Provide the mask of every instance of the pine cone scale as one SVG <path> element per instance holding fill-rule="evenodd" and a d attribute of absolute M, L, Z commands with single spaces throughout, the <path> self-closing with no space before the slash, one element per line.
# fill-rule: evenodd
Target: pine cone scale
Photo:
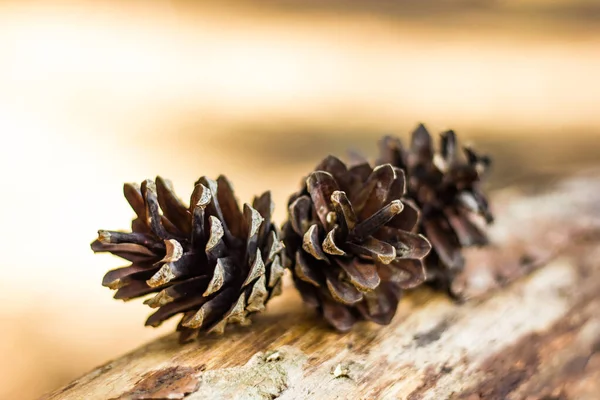
<path fill-rule="evenodd" d="M 302 248 L 307 252 L 312 255 L 315 259 L 320 260 L 329 261 L 327 256 L 321 247 L 320 241 L 319 226 L 313 223 L 303 236 Z"/>
<path fill-rule="evenodd" d="M 307 255 L 301 251 L 297 251 L 295 256 L 296 258 L 294 265 L 294 270 L 295 276 L 299 279 L 303 281 L 311 284 L 318 287 L 322 286 L 323 279 L 317 268 L 311 268 L 311 265 L 307 259 Z M 327 265 L 322 265 L 323 268 L 327 268 Z"/>
<path fill-rule="evenodd" d="M 207 297 L 214 293 L 218 292 L 223 286 L 223 285 L 228 284 L 233 282 L 236 276 L 234 272 L 235 262 L 232 258 L 224 257 L 218 259 L 211 278 L 208 283 L 202 295 L 205 297 Z"/>
<path fill-rule="evenodd" d="M 343 304 L 336 303 L 332 300 L 324 299 L 325 300 L 320 300 L 319 305 L 323 310 L 323 316 L 334 328 L 341 332 L 348 332 L 357 321 L 357 317 Z M 360 303 L 357 307 L 360 309 Z"/>
<path fill-rule="evenodd" d="M 352 260 L 346 260 L 340 259 L 336 262 L 346 273 L 350 282 L 360 290 L 364 292 L 371 291 L 377 288 L 381 281 L 379 274 L 377 272 L 377 267 L 373 264 L 367 263 L 356 259 Z"/>
<path fill-rule="evenodd" d="M 239 240 L 233 236 L 226 222 L 218 196 L 218 185 L 217 181 L 205 177 L 201 177 L 196 184 L 196 185 L 200 184 L 207 188 L 210 192 L 210 202 L 205 207 L 205 213 L 211 216 L 211 220 L 219 221 L 219 223 L 223 230 L 223 234 L 228 243 L 235 243 Z M 202 192 L 205 192 L 204 188 Z"/>
<path fill-rule="evenodd" d="M 331 226 L 331 214 L 329 213 L 335 212 L 331 204 L 331 197 L 335 191 L 339 191 L 339 188 L 334 178 L 330 173 L 323 171 L 319 171 L 311 174 L 307 179 L 307 188 L 315 210 L 318 217 L 323 227 L 328 230 Z"/>
<path fill-rule="evenodd" d="M 246 245 L 246 253 L 245 251 L 246 258 L 243 264 L 245 266 L 253 265 L 254 261 L 261 254 L 257 254 L 259 243 L 259 234 L 260 226 L 264 220 L 260 213 L 252 207 L 246 204 L 243 211 L 243 221 L 245 222 L 243 226 L 243 233 L 247 236 Z"/>
<path fill-rule="evenodd" d="M 181 256 L 180 258 L 175 261 L 169 262 L 158 261 L 155 265 L 162 265 L 158 271 L 151 278 L 146 281 L 149 286 L 156 287 L 166 284 L 173 280 L 191 276 L 196 272 L 194 266 L 197 259 L 194 254 L 186 253 Z"/>
<path fill-rule="evenodd" d="M 390 268 L 396 270 L 391 274 L 391 278 L 390 280 L 398 284 L 401 289 L 411 289 L 425 282 L 426 278 L 426 271 L 423 263 L 413 259 L 397 259 L 388 265 Z"/>
<path fill-rule="evenodd" d="M 182 319 L 182 325 L 187 328 L 196 329 L 205 328 L 208 332 L 221 322 L 227 322 L 227 318 L 231 315 L 232 310 L 239 308 L 238 303 L 240 299 L 235 297 L 236 291 L 234 287 L 227 287 L 209 300 L 211 301 L 206 300 L 197 304 L 193 304 L 194 309 L 201 304 L 201 307 L 194 313 L 189 314 L 193 316 L 188 319 Z"/>
<path fill-rule="evenodd" d="M 381 325 L 386 325 L 390 323 L 396 312 L 401 296 L 401 290 L 396 284 L 389 282 L 383 282 L 376 290 L 365 295 L 366 299 L 356 307 L 363 318 Z"/>
<path fill-rule="evenodd" d="M 96 252 L 110 252 L 120 257 L 132 262 L 142 262 L 156 257 L 156 253 L 152 250 L 140 245 L 132 243 L 121 243 L 117 244 L 109 243 L 104 243 L 100 240 L 95 240 L 91 246 L 92 250 Z"/>
<path fill-rule="evenodd" d="M 274 203 L 272 200 L 270 192 L 265 192 L 261 197 L 256 197 L 253 201 L 252 206 L 263 218 L 260 228 L 259 237 L 264 237 L 267 233 L 265 228 L 271 226 L 272 222 L 271 219 L 274 209 Z"/>
<path fill-rule="evenodd" d="M 433 148 L 433 144 L 431 136 L 423 124 L 420 124 L 413 133 L 411 139 L 410 152 L 407 166 L 419 164 L 427 164 L 433 160 L 434 153 Z"/>
<path fill-rule="evenodd" d="M 181 259 L 185 254 L 182 246 L 177 240 L 171 239 L 164 241 L 165 249 L 165 255 L 159 262 L 169 263 L 170 262 L 175 262 Z"/>
<path fill-rule="evenodd" d="M 344 232 L 349 232 L 354 230 L 356 226 L 358 220 L 355 212 L 350 201 L 349 200 L 346 193 L 342 191 L 335 191 L 330 198 L 336 214 L 336 221 L 340 226 L 341 230 Z"/>
<path fill-rule="evenodd" d="M 405 160 L 406 158 L 406 151 L 403 146 L 401 141 L 397 138 L 389 136 L 384 136 L 379 143 L 379 157 L 376 164 L 380 165 L 385 164 L 390 164 L 403 170 L 406 170 Z"/>
<path fill-rule="evenodd" d="M 262 256 L 260 249 L 257 249 L 253 260 L 251 266 L 250 270 L 247 275 L 245 280 L 242 284 L 242 288 L 248 285 L 253 281 L 264 275 L 266 272 L 265 266 L 263 261 Z"/>
<path fill-rule="evenodd" d="M 363 300 L 363 295 L 355 286 L 348 282 L 346 282 L 339 278 L 340 268 L 330 268 L 332 267 L 324 269 L 326 277 L 326 284 L 329 292 L 336 301 L 346 305 L 353 305 L 362 300 Z"/>
<path fill-rule="evenodd" d="M 249 312 L 256 312 L 263 311 L 265 307 L 264 305 L 269 296 L 269 292 L 267 291 L 266 280 L 265 276 L 263 273 L 253 285 L 247 300 L 248 304 L 246 308 Z"/>
<path fill-rule="evenodd" d="M 225 228 L 223 224 L 217 217 L 211 215 L 208 217 L 209 227 L 209 232 L 208 239 L 204 247 L 204 251 L 209 258 L 216 259 L 223 256 L 225 252 L 227 247 L 224 240 L 225 234 Z"/>
<path fill-rule="evenodd" d="M 162 265 L 155 274 L 150 277 L 146 282 L 149 287 L 154 288 L 164 285 L 168 283 L 179 276 L 185 275 L 184 274 L 183 270 L 179 270 L 175 268 L 173 264 L 162 264 Z"/>
<path fill-rule="evenodd" d="M 462 269 L 464 262 L 461 252 L 460 244 L 452 231 L 450 231 L 448 227 L 444 227 L 444 224 L 436 220 L 430 220 L 423 223 L 425 235 L 430 241 L 434 249 L 444 264 L 451 270 L 458 270 Z"/>
<path fill-rule="evenodd" d="M 347 179 L 349 181 L 349 185 L 347 189 L 349 193 L 357 193 L 364 183 L 368 178 L 371 175 L 373 168 L 366 162 L 360 164 L 352 166 L 346 173 Z"/>
<path fill-rule="evenodd" d="M 378 231 L 403 210 L 404 206 L 400 200 L 394 200 L 384 206 L 370 216 L 365 219 L 355 226 L 350 232 L 350 236 L 359 240 L 365 239 Z"/>
<path fill-rule="evenodd" d="M 391 244 L 396 250 L 396 257 L 399 258 L 424 259 L 431 250 L 432 245 L 424 236 L 406 231 L 387 227 L 383 227 L 378 234 L 378 238 Z"/>
<path fill-rule="evenodd" d="M 147 180 L 142 183 L 141 188 L 142 194 L 146 207 L 146 221 L 152 233 L 162 240 L 175 238 L 174 236 L 166 230 L 162 222 L 163 217 L 159 211 L 160 206 L 159 206 L 155 182 Z"/>
<path fill-rule="evenodd" d="M 244 235 L 242 224 L 243 218 L 236 198 L 231 184 L 224 176 L 220 176 L 217 180 L 217 198 L 224 218 L 225 224 L 233 237 L 240 237 Z"/>
<path fill-rule="evenodd" d="M 359 243 L 348 242 L 344 245 L 349 251 L 372 260 L 378 261 L 384 264 L 388 264 L 396 258 L 396 249 L 390 244 L 370 236 Z"/>
<path fill-rule="evenodd" d="M 138 218 L 143 221 L 146 220 L 146 208 L 144 200 L 142 195 L 140 186 L 136 184 L 125 184 L 123 188 L 123 192 L 124 196 L 136 214 Z"/>
<path fill-rule="evenodd" d="M 172 302 L 170 302 L 159 308 L 157 311 L 150 315 L 146 322 L 146 326 L 158 326 L 171 317 L 207 303 L 210 299 L 199 294 L 185 297 Z"/>
<path fill-rule="evenodd" d="M 159 206 L 163 211 L 165 217 L 169 221 L 185 236 L 189 235 L 190 231 L 190 213 L 188 209 L 177 196 L 173 194 L 172 186 L 170 182 L 157 176 L 156 183 L 157 197 L 159 202 Z"/>
<path fill-rule="evenodd" d="M 266 246 L 265 248 L 269 249 L 267 253 L 268 255 L 266 261 L 268 263 L 273 263 L 277 258 L 278 262 L 277 264 L 280 268 L 276 268 L 272 269 L 272 273 L 279 273 L 283 274 L 283 270 L 280 270 L 281 266 L 280 258 L 279 255 L 284 248 L 283 244 L 278 238 L 278 233 L 275 231 L 271 231 L 267 238 Z"/>
<path fill-rule="evenodd" d="M 279 284 L 281 284 L 281 279 L 283 276 L 285 270 L 280 259 L 280 255 L 277 255 L 272 258 L 270 256 L 266 261 L 271 263 L 271 268 L 268 279 L 267 283 L 267 287 L 273 289 Z M 284 249 L 280 247 L 276 252 L 279 252 Z"/>
<path fill-rule="evenodd" d="M 488 224 L 493 222 L 494 218 L 489 209 L 488 203 L 483 195 L 478 192 L 475 191 L 471 192 L 465 192 L 460 194 L 458 198 L 460 204 L 463 208 L 469 212 L 479 215 L 483 216 Z"/>
<path fill-rule="evenodd" d="M 141 274 L 150 274 L 149 277 L 154 274 L 157 268 L 147 264 L 146 265 L 132 264 L 131 266 L 114 269 L 105 274 L 103 278 L 102 285 L 114 290 L 122 288 L 125 285 L 132 279 L 139 278 Z"/>
<path fill-rule="evenodd" d="M 484 231 L 470 220 L 468 215 L 462 212 L 453 210 L 445 210 L 446 219 L 447 218 L 450 225 L 456 234 L 459 241 L 462 247 L 477 246 L 482 246 L 488 244 L 488 238 Z"/>
<path fill-rule="evenodd" d="M 389 196 L 393 181 L 399 178 L 391 165 L 387 164 L 375 168 L 365 183 L 363 188 L 357 192 L 355 196 L 350 196 L 352 203 L 357 214 L 360 219 L 364 219 L 369 217 L 379 210 L 385 203 Z"/>
<path fill-rule="evenodd" d="M 343 162 L 337 158 L 332 156 L 326 157 L 315 170 L 315 172 L 325 172 L 330 174 L 333 178 L 335 182 L 336 186 L 338 186 L 340 190 L 344 191 L 348 191 L 352 188 L 353 182 L 353 176 L 349 174 L 349 170 Z"/>
<path fill-rule="evenodd" d="M 115 231 L 99 230 L 98 233 L 98 241 L 104 244 L 134 244 L 142 246 L 144 249 L 149 250 L 160 251 L 165 249 L 164 243 L 155 243 L 150 235 L 143 233 L 134 232 L 128 233 Z"/>
<path fill-rule="evenodd" d="M 397 215 L 390 221 L 388 225 L 402 231 L 411 231 L 415 229 L 418 225 L 420 219 L 421 213 L 415 203 L 410 200 L 402 199 L 403 209 L 401 213 Z"/>
<path fill-rule="evenodd" d="M 306 231 L 307 231 L 309 226 L 307 225 L 311 220 L 310 216 L 312 204 L 309 196 L 305 195 L 299 197 L 293 202 L 292 202 L 288 208 L 290 217 L 288 226 L 289 226 L 294 230 L 297 235 L 303 236 Z"/>
<path fill-rule="evenodd" d="M 207 284 L 209 280 L 209 276 L 200 276 L 185 280 L 163 289 L 154 296 L 144 301 L 145 304 L 152 308 L 157 308 L 178 300 L 194 293 L 199 293 Z"/>
<path fill-rule="evenodd" d="M 336 240 L 342 241 L 341 237 L 347 236 L 347 233 L 343 232 L 339 225 L 335 225 L 327 234 L 324 239 L 321 246 L 324 252 L 332 256 L 342 256 L 346 255 L 346 252 L 336 245 Z"/>

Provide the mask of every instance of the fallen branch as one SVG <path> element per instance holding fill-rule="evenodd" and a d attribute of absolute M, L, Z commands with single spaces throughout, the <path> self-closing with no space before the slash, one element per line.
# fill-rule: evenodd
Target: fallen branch
<path fill-rule="evenodd" d="M 47 395 L 46 399 L 314 399 L 536 399 L 595 399 L 600 390 L 600 222 L 600 178 L 590 174 L 569 179 L 542 193 L 527 195 L 512 190 L 497 194 L 495 203 L 498 220 L 490 233 L 495 245 L 486 249 L 475 249 L 467 254 L 468 266 L 453 287 L 454 292 L 469 300 L 461 305 L 425 287 L 407 295 L 391 325 L 384 327 L 363 323 L 347 334 L 336 334 L 303 307 L 295 291 L 290 286 L 281 298 L 272 302 L 267 313 L 257 317 L 252 327 L 234 329 L 222 337 L 208 337 L 184 346 L 178 344 L 176 335 L 169 335 L 102 366 L 61 389 Z"/>

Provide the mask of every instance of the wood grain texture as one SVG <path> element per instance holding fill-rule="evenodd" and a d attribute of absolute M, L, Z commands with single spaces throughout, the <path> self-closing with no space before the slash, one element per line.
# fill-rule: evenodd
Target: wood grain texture
<path fill-rule="evenodd" d="M 568 179 L 542 193 L 526 194 L 513 189 L 495 194 L 496 214 L 500 217 L 492 231 L 493 246 L 486 250 L 478 249 L 469 252 L 466 272 L 457 280 L 455 290 L 468 300 L 461 304 L 427 288 L 418 289 L 405 296 L 392 323 L 384 328 L 363 322 L 346 335 L 333 332 L 310 311 L 305 309 L 291 287 L 248 327 L 231 330 L 222 337 L 206 337 L 194 343 L 179 345 L 175 334 L 164 337 L 100 367 L 59 390 L 46 395 L 45 399 L 320 399 L 578 399 L 597 399 L 600 388 L 600 176 L 597 172 Z"/>

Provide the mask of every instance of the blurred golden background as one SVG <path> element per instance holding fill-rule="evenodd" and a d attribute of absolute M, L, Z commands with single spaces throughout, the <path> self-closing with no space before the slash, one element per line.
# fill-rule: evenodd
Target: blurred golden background
<path fill-rule="evenodd" d="M 0 325 L 0 399 L 30 399 L 70 381 L 92 368 L 170 330 L 171 326 L 154 329 L 142 327 L 148 311 L 141 302 L 119 303 L 99 284 L 106 269 L 120 266 L 118 259 L 104 255 L 94 256 L 88 247 L 99 229 L 126 229 L 133 214 L 121 194 L 121 184 L 161 175 L 170 178 L 185 199 L 198 176 L 227 174 L 243 202 L 269 188 L 275 193 L 277 220 L 284 219 L 286 195 L 294 190 L 301 177 L 330 151 L 341 155 L 349 147 L 374 155 L 377 137 L 390 133 L 405 136 L 421 120 L 434 132 L 450 128 L 496 158 L 492 187 L 534 183 L 600 162 L 600 4 L 594 0 L 503 0 L 313 1 L 289 0 L 256 2 L 116 1 L 0 1 L 0 165 L 2 173 L 0 240 Z"/>

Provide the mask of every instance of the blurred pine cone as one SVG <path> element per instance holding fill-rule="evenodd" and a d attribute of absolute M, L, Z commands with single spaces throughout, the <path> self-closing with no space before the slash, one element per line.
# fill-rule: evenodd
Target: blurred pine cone
<path fill-rule="evenodd" d="M 308 177 L 301 191 L 292 196 L 289 201 L 289 217 L 283 228 L 283 234 L 286 247 L 286 266 L 291 269 L 295 284 L 306 302 L 319 310 L 328 322 L 340 331 L 347 331 L 357 320 L 364 319 L 388 325 L 395 313 L 402 289 L 416 286 L 424 281 L 425 273 L 421 259 L 425 257 L 432 247 L 423 236 L 411 233 L 419 218 L 419 212 L 412 202 L 400 200 L 405 191 L 405 180 L 403 171 L 388 164 L 373 169 L 366 162 L 349 168 L 337 158 L 331 156 L 324 159 Z"/>
<path fill-rule="evenodd" d="M 490 159 L 486 156 L 480 156 L 468 147 L 463 147 L 464 158 L 459 154 L 457 140 L 454 130 L 441 133 L 439 153 L 435 153 L 431 136 L 422 123 L 412 134 L 410 148 L 406 149 L 398 138 L 384 137 L 380 142 L 380 156 L 377 163 L 382 164 L 389 163 L 406 171 L 408 182 L 407 198 L 412 199 L 421 209 L 422 214 L 418 229 L 432 242 L 433 250 L 425 260 L 428 278 L 448 291 L 455 275 L 464 268 L 464 259 L 460 249 L 469 246 L 480 246 L 488 243 L 487 235 L 482 228 L 481 220 L 488 224 L 494 221 L 486 197 L 480 189 L 481 179 L 490 166 Z"/>
<path fill-rule="evenodd" d="M 273 205 L 269 191 L 255 199 L 252 206 L 245 204 L 241 213 L 231 186 L 225 177 L 221 176 L 216 181 L 203 177 L 195 184 L 189 209 L 175 194 L 169 181 L 157 177 L 155 182 L 146 179 L 141 186 L 124 184 L 124 195 L 138 217 L 132 221 L 132 232 L 99 231 L 99 238 L 90 245 L 95 252 L 109 252 L 131 262 L 130 266 L 109 271 L 104 277 L 103 285 L 116 290 L 115 298 L 126 300 L 156 293 L 144 303 L 158 310 L 148 318 L 146 325 L 157 326 L 175 314 L 184 313 L 178 329 L 182 341 L 196 337 L 200 331 L 223 332 L 227 323 L 249 324 L 248 315 L 262 310 L 269 299 L 280 293 L 283 270 L 279 254 L 283 247 L 276 228 L 271 221 Z"/>

